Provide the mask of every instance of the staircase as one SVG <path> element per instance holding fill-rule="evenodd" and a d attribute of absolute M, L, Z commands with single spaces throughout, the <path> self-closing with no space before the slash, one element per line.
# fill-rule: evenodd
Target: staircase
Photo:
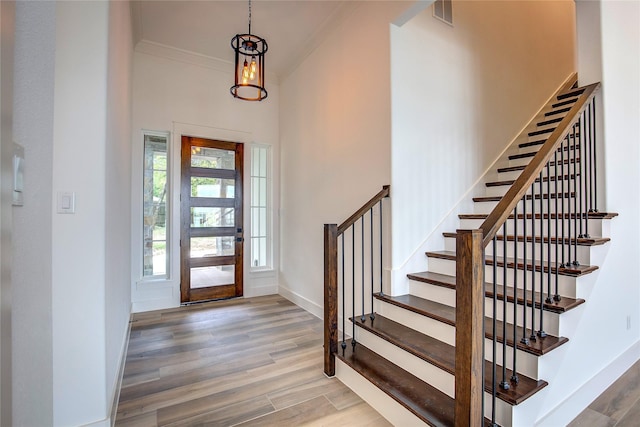
<path fill-rule="evenodd" d="M 409 294 L 392 296 L 382 292 L 383 200 L 390 195 L 388 186 L 341 226 L 325 225 L 325 373 L 336 376 L 371 404 L 394 425 L 423 425 L 444 426 L 478 424 L 483 418 L 486 425 L 533 425 L 529 415 L 537 413 L 560 348 L 571 345 L 566 320 L 576 308 L 589 303 L 581 297 L 581 285 L 597 269 L 607 243 L 609 222 L 616 214 L 598 212 L 597 205 L 595 127 L 594 87 L 576 88 L 574 77 L 551 100 L 485 179 L 485 195 L 473 198 L 475 212 L 459 215 L 459 230 L 479 230 L 475 266 L 456 251 L 464 241 L 454 229 L 443 234 L 444 250 L 426 252 L 428 270 L 409 274 Z M 467 265 L 477 269 L 475 279 L 462 278 Z M 480 294 L 472 295 L 473 279 Z M 467 315 L 459 310 L 469 308 Z"/>

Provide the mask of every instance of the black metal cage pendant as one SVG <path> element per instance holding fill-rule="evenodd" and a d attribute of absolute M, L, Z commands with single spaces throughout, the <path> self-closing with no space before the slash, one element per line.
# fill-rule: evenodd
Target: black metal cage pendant
<path fill-rule="evenodd" d="M 265 81 L 264 56 L 268 48 L 266 40 L 258 36 L 251 34 L 251 1 L 249 1 L 249 30 L 247 34 L 237 34 L 230 42 L 235 54 L 235 83 L 230 90 L 232 95 L 236 98 L 251 101 L 260 101 L 266 98 L 268 94 L 265 88 Z"/>
<path fill-rule="evenodd" d="M 265 88 L 264 63 L 264 55 L 268 48 L 266 41 L 262 38 L 251 34 L 238 34 L 231 40 L 231 45 L 235 52 L 235 83 L 231 88 L 231 93 L 234 97 L 251 101 L 260 101 L 266 98 L 268 94 Z"/>

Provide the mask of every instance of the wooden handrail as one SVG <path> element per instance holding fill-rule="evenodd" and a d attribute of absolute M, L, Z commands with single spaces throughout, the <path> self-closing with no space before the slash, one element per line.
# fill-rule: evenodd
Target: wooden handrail
<path fill-rule="evenodd" d="M 555 152 L 562 141 L 570 131 L 577 117 L 583 112 L 595 95 L 600 86 L 600 82 L 585 87 L 581 96 L 551 134 L 547 140 L 523 171 L 480 227 L 483 233 L 483 248 L 488 245 L 534 181 Z"/>
<path fill-rule="evenodd" d="M 381 200 L 386 197 L 390 195 L 390 185 L 385 185 L 379 193 L 378 193 L 346 220 L 337 227 L 338 235 L 342 234 L 361 217 Z"/>

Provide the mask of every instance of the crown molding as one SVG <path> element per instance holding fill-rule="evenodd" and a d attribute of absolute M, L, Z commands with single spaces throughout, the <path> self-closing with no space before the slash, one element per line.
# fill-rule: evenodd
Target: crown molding
<path fill-rule="evenodd" d="M 234 71 L 234 65 L 232 62 L 213 57 L 182 49 L 143 39 L 138 42 L 135 47 L 135 52 L 154 56 L 185 63 L 215 70 L 233 75 Z M 266 71 L 266 82 L 278 85 L 278 79 L 276 74 Z"/>

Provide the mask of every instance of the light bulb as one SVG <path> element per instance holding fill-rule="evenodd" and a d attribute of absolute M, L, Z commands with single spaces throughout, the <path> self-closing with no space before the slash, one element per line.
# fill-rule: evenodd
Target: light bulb
<path fill-rule="evenodd" d="M 257 66 L 256 62 L 255 57 L 252 57 L 252 59 L 250 67 L 250 72 L 249 79 L 254 81 L 255 77 Z"/>
<path fill-rule="evenodd" d="M 247 84 L 249 77 L 250 79 L 250 75 L 249 66 L 247 60 L 245 59 L 244 61 L 242 75 L 242 82 L 243 84 Z"/>

